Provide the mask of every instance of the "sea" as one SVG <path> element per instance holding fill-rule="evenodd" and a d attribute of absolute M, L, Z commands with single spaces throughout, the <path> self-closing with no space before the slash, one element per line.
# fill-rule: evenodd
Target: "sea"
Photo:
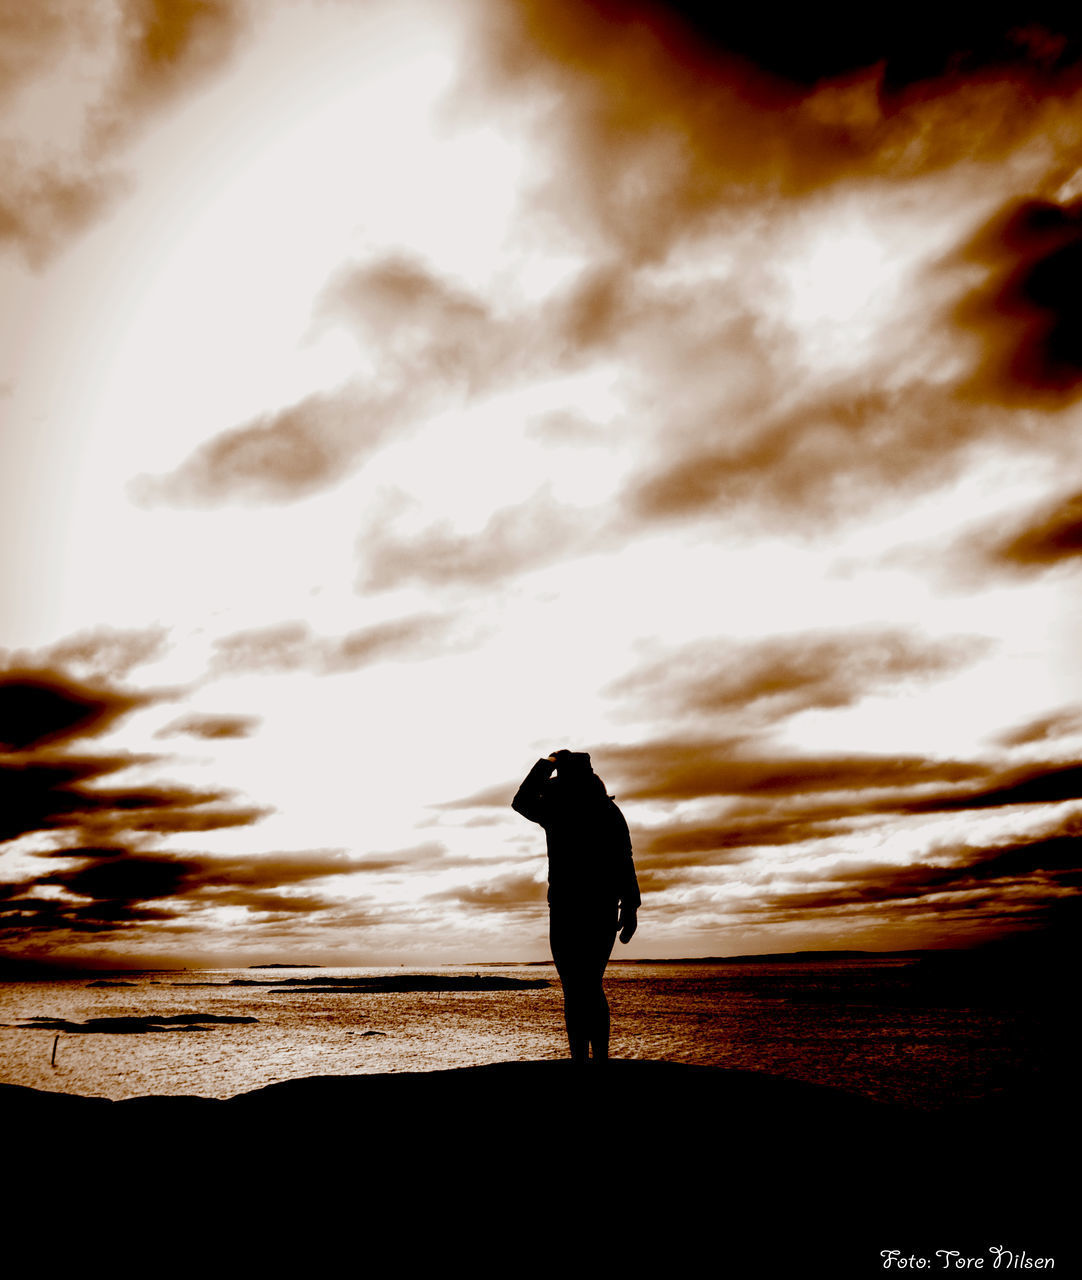
<path fill-rule="evenodd" d="M 497 965 L 410 968 L 161 970 L 0 982 L 0 1082 L 59 1092 L 117 1099 L 157 1094 L 226 1098 L 284 1080 L 308 1076 L 430 1071 L 508 1061 L 566 1057 L 560 981 L 551 965 Z M 604 982 L 612 1013 L 612 1057 L 672 1061 L 760 1072 L 932 1110 L 1039 1087 L 1056 1050 L 1055 1035 L 1063 1014 L 1049 1001 L 950 964 L 910 958 L 862 957 L 799 962 L 613 963 Z M 502 990 L 326 991 L 337 982 L 366 978 L 396 980 L 423 973 L 434 987 L 451 976 L 548 984 Z M 134 1034 L 82 1030 L 91 1019 L 185 1018 Z"/>

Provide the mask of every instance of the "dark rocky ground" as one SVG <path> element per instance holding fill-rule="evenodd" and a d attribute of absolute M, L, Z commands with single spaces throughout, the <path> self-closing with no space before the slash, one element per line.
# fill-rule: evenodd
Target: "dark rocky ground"
<path fill-rule="evenodd" d="M 616 1273 L 725 1276 L 886 1275 L 882 1249 L 927 1260 L 925 1275 L 952 1271 L 938 1249 L 981 1260 L 980 1275 L 1035 1274 L 1020 1258 L 1055 1258 L 1054 1274 L 1076 1275 L 1082 1254 L 1072 1238 L 1077 1194 L 1078 1117 L 1053 1091 L 934 1114 L 881 1105 L 846 1093 L 756 1074 L 657 1061 L 615 1061 L 600 1069 L 542 1060 L 429 1073 L 310 1078 L 281 1083 L 224 1101 L 184 1097 L 107 1101 L 0 1086 L 9 1240 L 22 1233 L 50 1258 L 103 1263 L 107 1274 L 142 1274 L 152 1268 L 255 1269 L 317 1276 L 341 1269 L 411 1275 L 420 1270 L 476 1275 Z M 1014 1255 L 994 1266 L 993 1245 Z"/>

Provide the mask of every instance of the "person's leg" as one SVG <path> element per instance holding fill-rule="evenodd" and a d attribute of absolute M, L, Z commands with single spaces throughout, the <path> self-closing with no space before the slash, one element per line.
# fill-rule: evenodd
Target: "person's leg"
<path fill-rule="evenodd" d="M 616 913 L 603 908 L 586 910 L 581 907 L 569 910 L 564 908 L 550 910 L 550 945 L 563 990 L 565 1017 L 570 1053 L 575 1062 L 584 1062 L 589 1060 L 591 1045 L 595 1061 L 606 1061 L 608 1057 L 610 1028 L 610 1011 L 603 987 L 603 977 L 616 937 Z"/>
<path fill-rule="evenodd" d="M 591 1020 L 589 994 L 588 969 L 584 971 L 582 944 L 574 922 L 566 913 L 553 910 L 550 914 L 550 947 L 563 990 L 565 1022 L 571 1059 L 581 1064 L 588 1060 Z"/>
<path fill-rule="evenodd" d="M 595 1063 L 608 1061 L 610 1032 L 610 1012 L 603 986 L 603 978 L 616 936 L 615 919 L 610 925 L 604 917 L 600 923 L 591 960 L 591 984 L 593 992 L 589 1005 L 591 1012 L 590 1017 L 589 1038 Z"/>

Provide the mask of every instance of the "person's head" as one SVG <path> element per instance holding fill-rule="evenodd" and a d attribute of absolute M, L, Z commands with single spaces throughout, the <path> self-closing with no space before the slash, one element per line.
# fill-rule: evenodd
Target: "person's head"
<path fill-rule="evenodd" d="M 556 782 L 561 794 L 570 799 L 582 800 L 598 798 L 607 794 L 604 784 L 593 770 L 589 753 L 561 749 L 550 756 L 556 766 Z"/>
<path fill-rule="evenodd" d="M 553 753 L 552 758 L 556 765 L 557 776 L 564 780 L 571 781 L 581 780 L 591 776 L 593 772 L 589 754 L 585 752 L 578 752 L 567 749 L 562 749 Z"/>

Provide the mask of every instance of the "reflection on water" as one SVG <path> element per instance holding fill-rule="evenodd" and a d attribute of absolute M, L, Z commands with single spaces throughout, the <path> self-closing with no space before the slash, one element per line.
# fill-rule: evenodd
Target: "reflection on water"
<path fill-rule="evenodd" d="M 232 979 L 264 977 L 248 969 L 124 974 L 127 986 L 90 986 L 91 980 L 0 985 L 0 1081 L 46 1089 L 116 1098 L 155 1094 L 193 1094 L 223 1098 L 292 1077 L 442 1069 L 490 1062 L 565 1057 L 561 993 L 550 966 L 473 966 L 434 970 L 440 975 L 486 973 L 526 979 L 550 978 L 551 986 L 538 990 L 356 994 L 230 984 Z M 605 980 L 613 1012 L 613 1055 L 749 1069 L 848 1089 L 880 1099 L 929 1106 L 992 1095 L 1039 1071 L 1044 1038 L 1041 1014 L 1018 1004 L 943 998 L 913 985 L 914 961 L 888 960 L 800 964 L 645 966 L 613 965 Z M 53 1031 L 11 1026 L 34 1017 L 84 1022 L 89 1018 L 186 1015 L 253 1016 L 257 1022 L 172 1028 L 135 1035 L 61 1033 L 52 1067 Z M 409 973 L 396 969 L 321 969 L 322 977 Z"/>

